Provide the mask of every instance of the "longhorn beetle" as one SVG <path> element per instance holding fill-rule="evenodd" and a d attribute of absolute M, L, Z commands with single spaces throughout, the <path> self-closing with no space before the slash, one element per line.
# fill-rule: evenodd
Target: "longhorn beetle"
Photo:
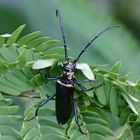
<path fill-rule="evenodd" d="M 39 108 L 46 104 L 49 101 L 55 97 L 56 97 L 55 99 L 56 117 L 59 125 L 60 124 L 64 124 L 69 120 L 72 110 L 74 110 L 74 114 L 76 122 L 81 133 L 85 134 L 87 132 L 82 131 L 82 130 L 78 121 L 78 119 L 76 103 L 74 100 L 74 85 L 78 85 L 80 88 L 82 90 L 86 92 L 100 87 L 103 84 L 98 85 L 88 89 L 81 84 L 82 83 L 78 81 L 74 75 L 75 70 L 77 62 L 78 62 L 81 56 L 86 50 L 95 40 L 96 39 L 105 32 L 113 28 L 119 27 L 115 25 L 107 28 L 102 31 L 91 40 L 83 49 L 75 60 L 71 62 L 69 59 L 67 52 L 67 45 L 66 41 L 62 24 L 60 12 L 57 9 L 56 11 L 56 15 L 58 18 L 60 26 L 62 36 L 65 55 L 66 64 L 63 71 L 58 78 L 46 78 L 46 80 L 56 80 L 56 94 L 52 95 L 54 96 L 49 97 L 44 101 L 36 108 L 35 115 L 34 117 L 30 119 L 30 120 L 37 116 Z M 87 79 L 86 82 L 93 82 L 93 80 Z M 43 76 L 41 72 L 42 71 L 39 71 L 42 76 Z"/>

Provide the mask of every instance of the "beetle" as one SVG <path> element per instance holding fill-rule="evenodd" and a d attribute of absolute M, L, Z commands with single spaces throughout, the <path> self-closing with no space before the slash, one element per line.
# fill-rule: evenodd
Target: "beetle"
<path fill-rule="evenodd" d="M 92 87 L 88 89 L 81 84 L 76 78 L 74 74 L 76 67 L 77 64 L 81 56 L 92 43 L 101 35 L 105 32 L 113 28 L 117 28 L 118 26 L 116 25 L 109 27 L 105 29 L 95 36 L 82 50 L 74 61 L 70 61 L 67 51 L 67 45 L 66 41 L 62 24 L 61 16 L 59 10 L 56 10 L 56 15 L 59 21 L 61 32 L 63 40 L 63 44 L 64 48 L 65 56 L 66 63 L 64 67 L 62 64 L 63 69 L 64 69 L 58 78 L 48 78 L 45 80 L 56 80 L 56 92 L 53 96 L 49 97 L 44 101 L 36 108 L 35 115 L 33 118 L 37 116 L 39 108 L 46 104 L 49 101 L 55 98 L 56 120 L 57 119 L 58 124 L 62 124 L 62 125 L 68 122 L 69 119 L 73 109 L 76 123 L 81 133 L 85 134 L 87 133 L 82 130 L 78 121 L 77 108 L 76 103 L 74 99 L 74 89 L 75 85 L 79 86 L 81 90 L 85 91 L 86 92 L 98 88 L 103 85 L 102 84 Z M 93 82 L 96 80 L 87 79 L 86 82 Z M 44 75 L 39 71 L 42 76 Z"/>

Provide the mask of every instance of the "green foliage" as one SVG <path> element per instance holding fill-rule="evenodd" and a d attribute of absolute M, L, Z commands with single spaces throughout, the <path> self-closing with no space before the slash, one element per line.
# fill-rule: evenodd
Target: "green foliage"
<path fill-rule="evenodd" d="M 22 121 L 23 121 L 23 117 L 21 115 L 17 115 L 19 114 L 19 111 L 20 107 L 16 105 L 12 105 L 13 100 L 12 99 L 8 99 L 7 97 L 7 99 L 2 96 L 1 95 L 0 102 L 0 129 L 1 139 L 4 140 L 9 139 L 13 140 L 17 139 L 17 140 L 22 138 L 20 132 L 16 130 L 15 125 L 16 124 L 17 124 Z"/>
<path fill-rule="evenodd" d="M 56 8 L 57 10 L 58 8 L 61 12 L 64 29 L 68 45 L 71 49 L 72 56 L 76 57 L 79 52 L 82 48 L 85 45 L 96 35 L 102 30 L 111 25 L 116 24 L 120 26 L 120 29 L 115 29 L 109 32 L 98 39 L 95 42 L 80 59 L 82 63 L 83 62 L 90 64 L 106 64 L 113 65 L 116 61 L 121 60 L 123 66 L 121 70 L 125 73 L 130 72 L 134 74 L 130 76 L 131 80 L 135 80 L 140 76 L 139 67 L 138 63 L 140 59 L 140 55 L 139 53 L 140 48 L 139 41 L 136 40 L 132 34 L 131 30 L 132 26 L 131 24 L 131 29 L 123 26 L 121 22 L 113 19 L 115 16 L 112 10 L 115 10 L 119 6 L 125 6 L 125 4 L 121 4 L 117 5 L 114 1 L 109 2 L 103 1 L 100 3 L 94 0 L 76 0 L 78 1 L 72 0 L 44 0 L 37 2 L 39 3 L 34 3 L 34 0 L 25 0 L 22 3 L 24 7 L 24 13 L 28 21 L 32 26 L 33 30 L 40 29 L 45 34 L 49 34 L 58 38 L 60 38 L 58 21 L 55 15 Z M 107 3 L 109 3 L 109 7 L 115 5 L 115 9 L 113 6 L 111 9 L 108 8 Z M 109 14 L 103 11 L 107 8 L 107 11 L 111 10 Z M 37 11 L 39 4 L 41 8 Z M 126 14 L 125 11 L 121 13 Z M 128 26 L 129 22 L 126 21 Z M 131 9 L 128 8 L 127 10 Z M 121 10 L 116 12 L 122 11 Z M 135 30 L 138 31 L 138 29 Z"/>
<path fill-rule="evenodd" d="M 76 86 L 75 99 L 77 101 L 78 107 L 79 121 L 83 130 L 88 131 L 88 135 L 82 135 L 79 131 L 72 114 L 68 123 L 64 126 L 58 125 L 55 116 L 55 105 L 54 101 L 50 101 L 47 105 L 39 110 L 39 116 L 30 121 L 26 121 L 34 116 L 35 108 L 45 99 L 49 96 L 53 95 L 55 91 L 51 90 L 55 88 L 54 83 L 49 82 L 42 78 L 34 69 L 40 69 L 48 75 L 48 77 L 58 75 L 61 70 L 59 62 L 64 60 L 63 53 L 64 52 L 63 47 L 60 46 L 58 41 L 49 37 L 39 37 L 40 32 L 35 32 L 19 38 L 20 33 L 24 29 L 25 25 L 20 27 L 10 35 L 4 35 L 0 37 L 0 89 L 1 93 L 0 98 L 0 136 L 2 140 L 10 139 L 17 140 L 46 140 L 44 139 L 53 140 L 58 139 L 67 140 L 69 139 L 74 140 L 93 140 L 91 139 L 100 140 L 124 140 L 128 139 L 133 140 L 138 140 L 140 137 L 140 129 L 139 131 L 140 123 L 139 121 L 140 117 L 140 80 L 134 83 L 128 80 L 129 74 L 123 75 L 119 73 L 121 65 L 120 61 L 113 65 L 110 70 L 105 70 L 101 69 L 106 65 L 94 65 L 90 66 L 84 63 L 78 63 L 75 73 L 79 80 L 87 78 L 90 78 L 95 81 L 94 76 L 95 73 L 97 81 L 92 84 L 84 83 L 86 87 L 91 87 L 103 83 L 103 86 L 90 92 L 85 92 L 81 91 Z"/>

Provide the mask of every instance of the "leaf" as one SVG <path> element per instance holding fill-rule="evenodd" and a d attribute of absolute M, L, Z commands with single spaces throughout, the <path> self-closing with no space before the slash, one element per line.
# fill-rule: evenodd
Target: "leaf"
<path fill-rule="evenodd" d="M 1 118 L 0 125 L 0 129 L 1 139 L 6 139 L 6 138 L 10 139 L 9 138 L 13 140 L 16 140 L 21 139 L 21 135 L 20 134 L 14 127 L 16 127 L 13 125 L 21 123 L 22 118 L 23 117 L 16 114 L 18 114 L 20 109 L 19 106 L 13 106 L 11 105 L 12 103 L 11 99 L 8 99 L 0 98 L 0 101 L 3 101 L 1 102 L 0 103 L 1 104 L 0 111 L 0 120 Z M 6 102 L 3 102 L 4 100 Z M 17 126 L 18 128 L 18 125 Z"/>
<path fill-rule="evenodd" d="M 128 94 L 121 92 L 123 93 L 121 93 L 129 105 L 133 112 L 139 116 L 140 116 L 140 101 L 134 97 Z"/>
<path fill-rule="evenodd" d="M 7 105 L 8 105 L 12 104 L 13 100 L 11 99 L 0 98 L 0 106 Z"/>
<path fill-rule="evenodd" d="M 132 128 L 133 136 L 134 140 L 137 139 L 135 140 L 139 140 L 140 136 L 140 133 L 139 122 L 135 122 Z"/>
<path fill-rule="evenodd" d="M 4 115 L 9 114 L 10 115 L 14 114 L 19 111 L 19 107 L 17 106 L 1 106 L 0 109 L 0 115 Z"/>
<path fill-rule="evenodd" d="M 93 70 L 95 70 L 99 67 L 105 67 L 109 65 L 107 64 L 103 64 L 101 65 L 92 65 L 89 67 Z"/>
<path fill-rule="evenodd" d="M 49 39 L 51 38 L 46 37 L 42 37 L 31 41 L 27 44 L 27 48 L 34 48 L 43 43 Z"/>
<path fill-rule="evenodd" d="M 106 137 L 99 134 L 94 134 L 94 133 L 90 135 L 89 140 L 94 140 L 92 139 L 99 140 L 107 140 Z"/>
<path fill-rule="evenodd" d="M 125 108 L 124 107 L 120 113 L 120 124 L 123 125 L 126 123 L 130 113 L 132 112 L 130 108 L 127 106 Z"/>
<path fill-rule="evenodd" d="M 137 80 L 136 85 L 135 85 L 138 90 L 140 90 L 140 80 Z"/>
<path fill-rule="evenodd" d="M 15 61 L 16 59 L 17 54 L 16 56 L 15 53 L 12 53 L 15 51 L 12 50 L 13 48 L 12 49 L 11 47 L 11 51 L 10 48 L 4 47 L 1 47 L 0 50 L 0 54 L 3 58 L 6 62 L 7 60 L 7 63 L 11 63 Z"/>
<path fill-rule="evenodd" d="M 90 110 L 95 112 L 96 113 L 104 120 L 109 124 L 110 124 L 110 120 L 108 115 L 105 114 L 104 110 L 102 110 L 102 109 L 98 107 L 94 108 L 91 107 Z"/>
<path fill-rule="evenodd" d="M 61 41 L 54 39 L 50 40 L 49 40 L 46 42 L 48 46 L 53 47 L 51 46 L 59 45 L 57 44 Z"/>
<path fill-rule="evenodd" d="M 120 75 L 118 73 L 114 73 L 110 71 L 104 70 L 99 70 L 96 72 L 102 75 L 104 75 L 104 77 L 106 77 L 110 79 L 110 80 L 114 80 Z"/>
<path fill-rule="evenodd" d="M 88 138 L 84 135 L 80 135 L 79 138 L 78 136 L 76 140 L 88 140 Z M 74 140 L 74 139 L 73 138 L 73 140 Z"/>
<path fill-rule="evenodd" d="M 21 80 L 19 76 L 18 78 L 11 73 L 9 72 L 10 73 L 6 73 L 5 78 L 12 83 L 14 83 L 14 84 L 22 89 L 25 89 L 27 91 L 31 90 L 32 88 L 29 84 L 24 82 L 23 80 L 22 82 L 22 78 Z"/>
<path fill-rule="evenodd" d="M 0 37 L 0 47 L 2 47 L 3 46 L 5 42 L 5 38 L 4 37 Z"/>
<path fill-rule="evenodd" d="M 130 74 L 130 73 L 127 74 L 119 78 L 120 81 L 125 82 L 127 81 Z"/>
<path fill-rule="evenodd" d="M 112 87 L 110 93 L 110 105 L 112 114 L 117 116 L 118 114 L 118 104 L 119 92 L 116 87 Z"/>
<path fill-rule="evenodd" d="M 125 139 L 130 140 L 134 140 L 133 137 L 133 135 L 129 125 L 125 124 L 127 125 L 125 125 L 117 130 L 112 138 L 109 138 L 109 140 L 127 140 Z"/>
<path fill-rule="evenodd" d="M 21 136 L 19 132 L 11 127 L 0 125 L 0 128 L 1 138 L 6 140 L 7 139 L 13 140 L 17 140 L 21 139 Z"/>
<path fill-rule="evenodd" d="M 39 75 L 41 74 L 38 74 L 34 76 L 30 81 L 31 84 L 35 87 L 40 86 L 44 83 L 44 79 Z"/>
<path fill-rule="evenodd" d="M 33 121 L 24 123 L 22 130 L 23 140 L 25 139 L 26 140 L 34 139 L 34 138 L 38 137 L 38 139 L 42 139 L 45 140 L 47 136 L 47 140 L 51 135 L 51 138 L 55 139 L 56 137 L 63 140 L 66 140 L 67 138 L 63 131 L 63 128 L 54 121 L 52 120 L 44 119 L 42 119 L 38 121 L 33 120 Z M 40 128 L 36 127 L 39 126 L 40 126 Z"/>
<path fill-rule="evenodd" d="M 27 54 L 28 54 L 26 49 L 23 49 L 21 53 L 20 51 L 19 57 L 18 55 L 17 60 L 19 67 L 20 67 L 25 65 L 27 61 L 26 58 L 27 60 Z"/>
<path fill-rule="evenodd" d="M 28 77 L 27 77 L 23 74 L 22 74 L 20 70 L 16 70 L 12 73 L 11 71 L 5 73 L 5 75 L 0 77 L 0 91 L 4 91 L 2 92 L 12 95 L 18 95 L 22 93 L 23 92 L 32 90 L 34 88 L 29 84 L 29 80 Z M 29 72 L 30 76 L 32 75 Z M 17 72 L 15 75 L 15 71 Z"/>
<path fill-rule="evenodd" d="M 32 67 L 34 69 L 41 69 L 46 68 L 52 66 L 52 65 L 55 60 L 56 59 L 40 59 L 36 61 L 35 61 Z"/>
<path fill-rule="evenodd" d="M 9 46 L 10 46 L 15 43 L 19 35 L 25 27 L 25 25 L 23 25 L 21 26 L 11 34 L 12 36 L 8 38 L 7 43 Z"/>
<path fill-rule="evenodd" d="M 77 63 L 76 66 L 76 68 L 81 70 L 86 77 L 90 80 L 95 80 L 95 78 L 93 73 L 90 68 L 88 64 L 84 63 Z"/>
<path fill-rule="evenodd" d="M 103 85 L 104 87 L 104 92 L 106 100 L 106 104 L 109 105 L 110 103 L 110 92 L 112 85 L 112 83 L 108 81 L 105 81 L 105 84 Z"/>
<path fill-rule="evenodd" d="M 35 38 L 40 35 L 41 32 L 37 31 L 26 35 L 22 37 L 18 40 L 17 44 L 20 46 L 27 44 L 27 43 Z"/>
<path fill-rule="evenodd" d="M 7 68 L 8 70 L 8 65 L 6 64 L 1 60 L 0 61 L 0 74 L 1 74 L 5 72 L 6 72 Z"/>
<path fill-rule="evenodd" d="M 69 127 L 67 134 L 68 132 L 68 136 L 73 140 L 78 139 L 82 138 L 80 139 L 92 140 L 93 136 L 94 135 L 98 137 L 99 138 L 107 140 L 106 139 L 107 136 L 112 136 L 113 132 L 109 129 L 108 124 L 109 126 L 108 122 L 101 117 L 103 116 L 99 116 L 101 115 L 97 113 L 88 109 L 87 110 L 81 113 L 82 117 L 82 121 L 83 125 L 81 125 L 82 130 L 85 131 L 86 131 L 85 129 L 87 129 L 88 133 L 88 136 L 82 137 L 80 132 L 79 132 L 76 123 L 75 125 L 75 120 L 73 119 L 70 125 L 70 129 Z M 84 123 L 85 125 L 86 128 L 85 128 L 84 127 Z M 93 110 L 95 109 L 94 107 Z M 79 121 L 80 123 L 80 118 Z"/>
<path fill-rule="evenodd" d="M 64 52 L 64 47 L 55 47 L 51 48 L 47 50 L 43 53 L 45 53 L 45 55 L 55 54 L 59 55 L 57 54 L 63 54 Z"/>
<path fill-rule="evenodd" d="M 90 133 L 97 133 L 104 134 L 106 137 L 107 135 L 112 136 L 113 134 L 113 133 L 110 129 L 103 126 L 99 124 L 89 124 L 88 126 L 87 124 L 87 129 L 91 130 L 90 131 Z"/>
<path fill-rule="evenodd" d="M 121 63 L 119 60 L 118 62 L 116 62 L 113 66 L 111 70 L 111 72 L 116 73 L 118 73 L 120 69 Z"/>
<path fill-rule="evenodd" d="M 28 66 L 23 67 L 21 68 L 21 72 L 29 79 L 31 79 L 34 75 L 32 68 Z"/>
<path fill-rule="evenodd" d="M 6 38 L 11 37 L 11 34 L 2 34 L 4 35 L 0 35 L 0 47 L 2 47 L 4 45 L 5 41 Z"/>
<path fill-rule="evenodd" d="M 18 95 L 22 92 L 18 93 L 20 92 L 12 88 L 8 87 L 6 86 L 8 85 L 2 85 L 4 84 L 0 83 L 0 91 L 1 91 L 8 94 L 13 95 Z"/>
<path fill-rule="evenodd" d="M 2 34 L 4 35 L 0 35 L 0 37 L 4 37 L 4 38 L 13 36 L 10 34 Z"/>
<path fill-rule="evenodd" d="M 21 121 L 22 119 L 22 117 L 20 116 L 6 115 L 1 115 L 0 117 L 1 123 L 0 121 L 0 125 L 5 125 L 3 124 L 7 125 L 11 124 L 9 125 L 14 124 L 17 122 L 17 123 Z"/>
<path fill-rule="evenodd" d="M 40 52 L 42 52 L 46 51 L 47 52 L 46 50 L 48 50 L 57 45 L 58 45 L 59 41 L 60 40 L 51 39 L 43 43 L 36 47 L 36 50 Z M 63 48 L 63 50 L 64 50 L 64 49 Z"/>
<path fill-rule="evenodd" d="M 96 89 L 96 94 L 99 101 L 102 105 L 106 105 L 107 104 L 107 100 L 104 90 L 104 86 L 99 87 L 101 88 Z"/>

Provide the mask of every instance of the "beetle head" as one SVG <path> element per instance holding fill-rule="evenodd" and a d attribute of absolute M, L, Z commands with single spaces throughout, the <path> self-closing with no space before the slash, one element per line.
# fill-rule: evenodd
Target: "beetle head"
<path fill-rule="evenodd" d="M 68 80 L 71 80 L 73 78 L 75 66 L 75 63 L 71 62 L 67 62 L 66 66 L 65 67 L 62 75 L 64 76 L 62 77 Z"/>
<path fill-rule="evenodd" d="M 75 63 L 71 62 L 68 62 L 65 67 L 64 71 L 69 72 L 73 72 L 75 68 Z"/>

